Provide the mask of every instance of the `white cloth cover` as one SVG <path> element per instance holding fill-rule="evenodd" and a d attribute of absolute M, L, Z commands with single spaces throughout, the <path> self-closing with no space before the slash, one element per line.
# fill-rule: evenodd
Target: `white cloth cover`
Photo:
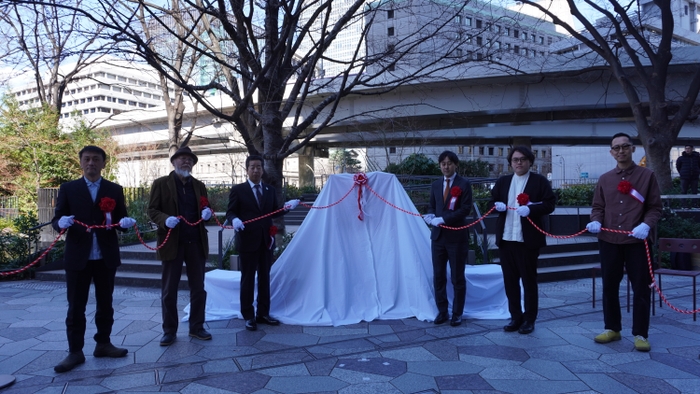
<path fill-rule="evenodd" d="M 377 319 L 397 319 L 415 316 L 418 320 L 431 320 L 437 315 L 432 282 L 432 262 L 430 246 L 430 232 L 421 217 L 402 212 L 388 205 L 366 188 L 362 188 L 363 221 L 358 219 L 358 190 L 356 186 L 343 201 L 327 209 L 312 209 L 271 271 L 271 315 L 286 324 L 339 326 Z M 509 317 L 500 268 L 497 264 L 478 266 L 467 266 L 467 296 L 464 317 L 483 319 L 505 319 Z M 239 301 L 240 273 L 216 270 L 206 273 L 204 286 L 207 291 L 206 320 L 241 318 Z M 380 172 L 367 174 L 369 186 L 387 201 L 407 211 L 417 213 L 416 208 L 394 175 Z M 354 185 L 353 174 L 340 174 L 331 176 L 313 205 L 319 207 L 333 204 L 342 198 Z M 448 295 L 453 291 L 448 278 Z"/>

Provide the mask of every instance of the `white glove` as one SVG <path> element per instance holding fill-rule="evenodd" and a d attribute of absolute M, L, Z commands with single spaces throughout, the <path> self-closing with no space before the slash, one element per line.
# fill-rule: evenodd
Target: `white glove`
<path fill-rule="evenodd" d="M 587 231 L 593 234 L 596 234 L 600 232 L 602 226 L 600 222 L 596 221 L 591 221 L 593 222 L 588 223 L 586 227 Z"/>
<path fill-rule="evenodd" d="M 179 223 L 180 219 L 174 216 L 171 216 L 166 219 L 165 224 L 168 228 L 174 228 Z"/>
<path fill-rule="evenodd" d="M 426 224 L 430 225 L 431 221 L 435 218 L 435 215 L 433 214 L 427 214 L 422 217 Z"/>
<path fill-rule="evenodd" d="M 497 211 L 499 212 L 503 212 L 507 210 L 507 207 L 505 203 L 501 202 L 495 202 L 494 205 Z"/>
<path fill-rule="evenodd" d="M 445 223 L 444 219 L 441 217 L 436 217 L 431 220 L 430 225 L 436 227 L 440 225 Z"/>
<path fill-rule="evenodd" d="M 639 239 L 643 240 L 647 238 L 649 234 L 650 228 L 646 223 L 641 223 L 641 224 L 637 226 L 632 230 L 632 234 L 629 234 L 629 236 L 632 236 L 638 239 Z"/>
<path fill-rule="evenodd" d="M 65 229 L 73 225 L 74 223 L 74 215 L 70 215 L 72 216 L 63 216 L 59 219 L 58 224 L 58 225 L 61 229 Z"/>
<path fill-rule="evenodd" d="M 212 212 L 210 208 L 204 208 L 201 213 L 201 218 L 206 221 L 210 219 L 212 216 Z"/>
<path fill-rule="evenodd" d="M 520 216 L 522 217 L 526 217 L 530 214 L 530 210 L 528 206 L 521 206 L 516 209 L 516 213 Z"/>
<path fill-rule="evenodd" d="M 242 221 L 238 218 L 234 218 L 233 222 L 233 226 L 235 231 L 239 231 L 244 230 L 245 227 Z"/>
<path fill-rule="evenodd" d="M 291 210 L 295 209 L 298 205 L 300 201 L 299 199 L 293 199 L 295 200 L 291 200 L 287 201 L 284 205 L 284 208 L 287 210 Z"/>
<path fill-rule="evenodd" d="M 136 224 L 136 220 L 132 218 L 128 217 L 123 217 L 119 222 L 119 226 L 124 229 L 127 229 L 132 227 Z"/>

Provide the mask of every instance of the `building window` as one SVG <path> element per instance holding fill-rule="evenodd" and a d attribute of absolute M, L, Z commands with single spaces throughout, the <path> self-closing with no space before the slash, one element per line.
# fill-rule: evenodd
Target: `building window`
<path fill-rule="evenodd" d="M 392 63 L 387 66 L 387 70 L 391 72 L 395 71 L 395 63 Z"/>
<path fill-rule="evenodd" d="M 461 48 L 457 48 L 455 52 L 456 56 L 460 58 L 463 56 L 463 52 Z"/>
<path fill-rule="evenodd" d="M 396 152 L 396 147 L 389 147 L 389 153 L 391 154 L 395 154 Z"/>
<path fill-rule="evenodd" d="M 535 34 L 531 34 L 531 39 L 533 43 L 536 42 L 536 36 Z"/>
<path fill-rule="evenodd" d="M 539 44 L 544 45 L 544 38 L 545 37 L 541 36 L 539 38 Z"/>
<path fill-rule="evenodd" d="M 481 36 L 477 36 L 476 39 L 476 44 L 480 46 L 483 44 L 483 40 Z"/>
<path fill-rule="evenodd" d="M 547 37 L 547 44 L 550 45 L 551 45 L 553 41 L 552 37 Z"/>
<path fill-rule="evenodd" d="M 519 38 L 519 30 L 515 29 L 513 32 L 513 37 L 515 38 Z"/>
<path fill-rule="evenodd" d="M 482 156 L 484 155 L 484 147 L 480 146 L 478 152 L 479 150 L 479 155 Z"/>
<path fill-rule="evenodd" d="M 394 36 L 394 27 L 389 27 L 387 30 L 387 35 L 391 37 L 392 36 Z"/>
<path fill-rule="evenodd" d="M 472 18 L 470 17 L 466 17 L 465 20 L 465 25 L 471 27 L 472 25 Z"/>
<path fill-rule="evenodd" d="M 462 17 L 461 15 L 457 15 L 455 19 L 457 23 L 461 24 L 462 22 Z"/>
<path fill-rule="evenodd" d="M 482 29 L 482 20 L 478 19 L 476 21 L 476 28 L 480 29 L 481 27 Z"/>
<path fill-rule="evenodd" d="M 514 45 L 513 49 L 513 53 L 516 54 L 520 54 L 520 47 L 518 45 Z"/>
<path fill-rule="evenodd" d="M 498 148 L 498 156 L 503 156 L 504 150 L 503 148 Z"/>
<path fill-rule="evenodd" d="M 489 156 L 493 156 L 494 154 L 494 149 L 493 147 L 489 147 L 488 150 L 488 152 Z"/>
<path fill-rule="evenodd" d="M 458 146 L 458 154 L 464 154 L 464 146 Z"/>
<path fill-rule="evenodd" d="M 118 99 L 118 103 L 121 104 L 126 104 L 126 100 L 122 99 Z"/>
<path fill-rule="evenodd" d="M 394 10 L 388 10 L 387 13 L 387 18 L 389 19 L 393 19 L 394 17 Z"/>

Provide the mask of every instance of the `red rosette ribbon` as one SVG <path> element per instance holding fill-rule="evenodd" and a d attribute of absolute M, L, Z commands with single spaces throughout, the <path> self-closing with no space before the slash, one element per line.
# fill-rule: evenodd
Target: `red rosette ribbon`
<path fill-rule="evenodd" d="M 529 195 L 525 193 L 520 193 L 517 197 L 516 199 L 518 204 L 522 206 L 530 205 L 529 204 Z"/>
<path fill-rule="evenodd" d="M 99 202 L 99 209 L 103 212 L 105 219 L 102 223 L 108 226 L 112 224 L 111 214 L 116 207 L 116 201 L 109 197 L 102 197 Z"/>
<path fill-rule="evenodd" d="M 628 194 L 632 196 L 634 198 L 641 203 L 644 203 L 645 198 L 635 189 L 634 189 L 632 185 L 629 181 L 623 180 L 618 184 L 617 189 L 620 193 L 624 194 Z"/>
<path fill-rule="evenodd" d="M 269 229 L 270 242 L 269 243 L 268 248 L 270 251 L 273 247 L 275 243 L 275 235 L 277 234 L 278 230 L 278 229 L 276 226 L 272 225 Z"/>
<path fill-rule="evenodd" d="M 362 221 L 363 219 L 363 214 L 361 202 L 362 194 L 362 189 L 363 185 L 367 184 L 368 179 L 365 173 L 358 173 L 353 176 L 354 184 L 358 186 L 358 195 L 357 200 L 359 213 L 357 218 Z"/>
<path fill-rule="evenodd" d="M 201 209 L 207 208 L 210 207 L 210 204 L 207 198 L 208 197 L 202 196 L 200 198 L 200 203 Z"/>
<path fill-rule="evenodd" d="M 449 210 L 454 210 L 458 197 L 462 195 L 462 191 L 460 188 L 455 186 L 450 189 L 450 193 L 451 197 L 449 205 Z"/>

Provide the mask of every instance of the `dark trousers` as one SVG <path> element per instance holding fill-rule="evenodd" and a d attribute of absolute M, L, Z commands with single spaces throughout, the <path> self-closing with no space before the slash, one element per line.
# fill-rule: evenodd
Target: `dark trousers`
<path fill-rule="evenodd" d="M 241 314 L 245 320 L 253 319 L 256 315 L 255 309 L 253 305 L 254 299 L 256 273 L 257 271 L 258 291 L 257 304 L 257 316 L 268 316 L 270 308 L 270 270 L 272 262 L 272 252 L 263 246 L 259 251 L 249 252 L 240 252 L 241 270 L 241 279 L 240 296 Z"/>
<path fill-rule="evenodd" d="M 698 178 L 692 180 L 686 179 L 681 179 L 681 194 L 688 194 L 697 195 L 698 191 Z M 698 199 L 689 199 L 685 201 L 685 205 L 689 207 L 698 206 Z"/>
<path fill-rule="evenodd" d="M 640 335 L 647 338 L 650 318 L 651 289 L 649 287 L 651 280 L 644 243 L 624 244 L 614 244 L 599 240 L 602 279 L 603 285 L 603 308 L 605 328 L 618 332 L 622 329 L 619 295 L 620 282 L 622 281 L 625 268 L 634 293 L 633 300 L 633 316 L 632 335 Z"/>
<path fill-rule="evenodd" d="M 67 316 L 65 321 L 70 352 L 79 352 L 83 350 L 86 327 L 85 311 L 89 296 L 90 283 L 94 281 L 96 303 L 95 322 L 97 332 L 94 336 L 94 340 L 98 343 L 109 343 L 112 329 L 114 311 L 112 306 L 115 274 L 116 268 L 107 267 L 103 260 L 89 260 L 83 270 L 66 270 L 66 277 L 68 308 Z"/>
<path fill-rule="evenodd" d="M 447 263 L 449 262 L 451 273 L 451 280 L 454 291 L 454 297 L 452 305 L 452 314 L 459 316 L 463 315 L 466 293 L 465 267 L 468 256 L 468 243 L 446 243 L 438 239 L 438 240 L 431 243 L 432 258 L 434 278 L 433 277 L 436 305 L 440 313 L 448 313 L 448 302 L 446 288 L 447 278 L 446 280 Z"/>
<path fill-rule="evenodd" d="M 207 293 L 204 288 L 205 260 L 203 249 L 199 242 L 179 244 L 177 255 L 175 259 L 162 262 L 162 293 L 161 297 L 162 317 L 162 326 L 164 334 L 176 334 L 178 327 L 178 312 L 177 307 L 178 289 L 181 277 L 183 261 L 185 263 L 190 293 L 190 304 L 189 331 L 196 331 L 203 328 L 205 317 L 205 309 Z"/>
<path fill-rule="evenodd" d="M 524 243 L 501 240 L 499 250 L 500 262 L 503 276 L 505 291 L 508 301 L 509 310 L 512 319 L 533 322 L 536 320 L 538 312 L 538 295 L 537 272 L 537 263 L 540 252 L 539 248 L 535 249 L 526 248 Z M 524 306 L 525 310 L 523 314 L 521 303 L 521 293 L 520 282 L 521 278 L 523 286 Z"/>

